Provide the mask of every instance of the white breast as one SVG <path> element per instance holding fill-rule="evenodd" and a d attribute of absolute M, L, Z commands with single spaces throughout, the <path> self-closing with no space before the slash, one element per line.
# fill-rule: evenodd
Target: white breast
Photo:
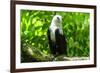
<path fill-rule="evenodd" d="M 55 31 L 57 28 L 58 27 L 53 27 L 50 29 L 51 33 L 50 31 L 50 36 L 51 40 L 55 42 L 56 40 L 55 35 Z"/>
<path fill-rule="evenodd" d="M 62 29 L 61 29 L 56 26 L 51 26 L 50 29 L 50 36 L 51 40 L 55 42 L 56 41 L 56 37 L 55 33 L 56 29 L 59 29 L 59 33 L 63 35 L 63 33 Z"/>

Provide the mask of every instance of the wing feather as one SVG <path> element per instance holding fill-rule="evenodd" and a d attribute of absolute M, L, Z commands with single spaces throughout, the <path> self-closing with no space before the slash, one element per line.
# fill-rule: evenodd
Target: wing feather
<path fill-rule="evenodd" d="M 57 29 L 55 33 L 56 35 L 56 43 L 58 47 L 57 49 L 58 49 L 59 54 L 64 54 L 66 51 L 66 47 L 67 49 L 66 44 L 66 40 L 64 35 L 62 33 L 61 35 L 59 29 Z"/>

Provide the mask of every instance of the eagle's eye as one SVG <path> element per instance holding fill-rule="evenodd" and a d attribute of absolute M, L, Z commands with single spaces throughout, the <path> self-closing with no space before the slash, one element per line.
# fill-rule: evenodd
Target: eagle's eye
<path fill-rule="evenodd" d="M 59 16 L 58 18 L 57 16 L 57 20 L 60 20 Z"/>

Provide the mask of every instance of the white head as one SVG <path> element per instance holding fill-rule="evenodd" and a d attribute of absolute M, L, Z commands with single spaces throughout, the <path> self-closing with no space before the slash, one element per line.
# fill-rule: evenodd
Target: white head
<path fill-rule="evenodd" d="M 53 25 L 60 27 L 62 26 L 62 16 L 58 15 L 55 15 L 52 20 Z"/>

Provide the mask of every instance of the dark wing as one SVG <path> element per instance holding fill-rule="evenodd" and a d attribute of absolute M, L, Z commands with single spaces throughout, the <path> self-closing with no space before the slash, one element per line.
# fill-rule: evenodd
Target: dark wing
<path fill-rule="evenodd" d="M 47 32 L 47 33 L 49 46 L 50 48 L 50 50 L 52 54 L 56 54 L 56 43 L 51 40 L 50 33 L 51 32 L 49 28 Z"/>
<path fill-rule="evenodd" d="M 59 29 L 56 29 L 56 33 L 55 31 L 56 37 L 56 43 L 58 47 L 57 50 L 58 48 L 58 53 L 61 54 L 65 54 L 66 53 L 67 45 L 66 40 L 64 35 L 60 34 Z"/>

